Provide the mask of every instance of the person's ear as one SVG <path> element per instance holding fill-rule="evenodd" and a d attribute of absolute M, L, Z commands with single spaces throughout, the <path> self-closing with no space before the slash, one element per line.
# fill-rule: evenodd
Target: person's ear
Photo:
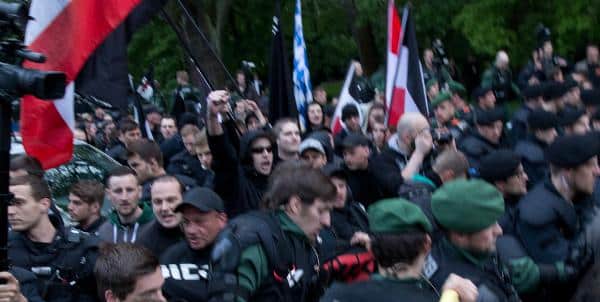
<path fill-rule="evenodd" d="M 298 196 L 296 195 L 294 195 L 290 197 L 288 203 L 288 210 L 293 214 L 299 215 L 302 206 L 302 202 Z"/>
<path fill-rule="evenodd" d="M 51 206 L 52 200 L 48 198 L 43 198 L 38 202 L 41 207 L 43 211 L 43 212 L 48 213 L 49 210 Z"/>

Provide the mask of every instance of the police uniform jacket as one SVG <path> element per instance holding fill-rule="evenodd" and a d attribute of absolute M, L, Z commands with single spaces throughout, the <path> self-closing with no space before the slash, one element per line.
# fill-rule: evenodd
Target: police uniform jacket
<path fill-rule="evenodd" d="M 450 243 L 447 238 L 443 238 L 434 244 L 431 253 L 427 260 L 424 271 L 426 277 L 428 277 L 436 288 L 441 288 L 449 275 L 453 273 L 470 280 L 477 286 L 479 293 L 478 301 L 520 301 L 520 300 L 510 278 L 508 271 L 495 253 L 488 255 L 475 255 L 469 252 L 459 248 Z"/>
<path fill-rule="evenodd" d="M 471 167 L 477 169 L 478 169 L 480 160 L 481 158 L 495 150 L 499 149 L 501 147 L 499 144 L 495 144 L 491 142 L 482 136 L 474 129 L 470 134 L 465 135 L 458 145 L 458 149 L 463 152 L 466 156 Z"/>
<path fill-rule="evenodd" d="M 322 302 L 345 301 L 350 302 L 373 301 L 375 300 L 383 302 L 401 301 L 422 302 L 432 302 L 440 300 L 438 296 L 429 282 L 421 279 L 398 279 L 385 277 L 375 273 L 370 280 L 351 284 L 335 283 L 325 294 L 320 301 Z"/>
<path fill-rule="evenodd" d="M 519 141 L 515 146 L 515 153 L 520 156 L 523 167 L 528 177 L 528 186 L 531 187 L 543 180 L 549 175 L 549 164 L 544 155 L 544 151 L 547 146 L 545 143 L 530 135 L 527 139 Z"/>
<path fill-rule="evenodd" d="M 537 262 L 547 264 L 551 264 L 560 261 L 564 261 L 568 256 L 572 245 L 572 241 L 581 230 L 580 225 L 580 221 L 575 208 L 571 202 L 564 199 L 558 192 L 549 179 L 539 184 L 520 201 L 518 207 L 517 230 L 525 248 L 530 256 Z"/>

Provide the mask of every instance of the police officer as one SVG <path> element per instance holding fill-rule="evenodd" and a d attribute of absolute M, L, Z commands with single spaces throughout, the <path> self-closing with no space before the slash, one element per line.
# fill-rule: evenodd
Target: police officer
<path fill-rule="evenodd" d="M 38 285 L 42 298 L 48 301 L 96 301 L 95 280 L 93 274 L 93 266 L 97 257 L 98 239 L 73 228 L 63 228 L 48 216 L 51 195 L 47 183 L 39 177 L 27 175 L 10 179 L 10 191 L 14 195 L 14 199 L 8 207 L 8 220 L 12 228 L 9 234 L 9 246 L 8 255 L 13 265 L 27 269 L 35 273 L 38 279 Z"/>
<path fill-rule="evenodd" d="M 516 217 L 516 207 L 518 202 L 527 192 L 527 188 L 526 184 L 528 179 L 520 160 L 519 156 L 510 150 L 502 149 L 493 152 L 482 158 L 479 170 L 480 177 L 489 183 L 493 185 L 502 193 L 505 203 L 505 213 L 499 218 L 498 222 L 502 229 L 504 234 L 515 234 L 514 226 Z"/>
<path fill-rule="evenodd" d="M 471 105 L 469 105 L 465 99 L 467 92 L 464 86 L 457 82 L 453 81 L 449 81 L 448 84 L 449 91 L 452 97 L 451 98 L 453 104 L 455 108 L 456 117 L 459 119 L 470 123 L 472 118 L 472 113 L 473 109 Z"/>
<path fill-rule="evenodd" d="M 475 126 L 467 135 L 466 133 L 458 144 L 458 149 L 462 151 L 467 157 L 472 168 L 477 169 L 479 166 L 480 159 L 494 150 L 500 149 L 502 146 L 503 125 L 504 111 L 499 108 L 488 110 L 477 110 L 475 114 Z"/>
<path fill-rule="evenodd" d="M 596 178 L 600 173 L 597 158 L 600 148 L 596 135 L 571 135 L 557 138 L 548 148 L 546 153 L 550 164 L 550 177 L 539 184 L 524 197 L 518 205 L 517 228 L 521 240 L 527 252 L 535 262 L 539 264 L 554 265 L 557 269 L 559 280 L 575 282 L 579 273 L 589 264 L 591 252 L 585 239 L 585 227 L 592 218 L 593 212 L 593 202 L 589 197 L 593 192 Z M 547 289 L 546 298 L 550 298 L 554 301 L 567 301 L 572 291 L 566 282 L 563 287 Z"/>
<path fill-rule="evenodd" d="M 432 228 L 427 218 L 419 207 L 403 199 L 388 199 L 377 202 L 368 208 L 369 222 L 373 235 L 371 246 L 379 267 L 378 272 L 372 275 L 369 280 L 351 284 L 335 283 L 325 294 L 321 301 L 385 301 L 396 301 L 401 297 L 407 301 L 419 302 L 424 301 L 438 301 L 438 290 L 429 282 L 423 278 L 422 271 L 432 243 L 430 235 Z M 442 299 L 448 299 L 452 296 L 451 300 L 443 301 L 460 301 L 474 301 L 477 296 L 477 289 L 472 282 L 451 274 L 442 288 Z"/>
<path fill-rule="evenodd" d="M 543 90 L 541 85 L 532 85 L 526 87 L 522 92 L 523 103 L 518 110 L 514 112 L 513 117 L 511 121 L 511 130 L 512 134 L 511 137 L 513 141 L 521 140 L 526 138 L 527 134 L 527 130 L 528 120 L 529 115 L 533 110 L 541 108 L 543 101 Z"/>
<path fill-rule="evenodd" d="M 441 92 L 431 103 L 434 113 L 434 118 L 431 119 L 431 127 L 434 129 L 443 129 L 449 132 L 454 139 L 458 140 L 469 125 L 463 121 L 462 121 L 455 117 L 455 108 L 451 100 L 451 94 L 447 92 Z"/>
<path fill-rule="evenodd" d="M 496 188 L 482 180 L 456 180 L 445 184 L 433 194 L 431 205 L 434 216 L 439 224 L 445 231 L 445 236 L 433 245 L 431 255 L 426 266 L 425 273 L 435 286 L 441 286 L 445 280 L 452 272 L 472 281 L 478 288 L 480 301 L 520 301 L 506 268 L 500 260 L 496 251 L 496 240 L 503 232 L 497 221 L 504 212 L 504 202 L 501 194 Z"/>
<path fill-rule="evenodd" d="M 571 107 L 566 107 L 559 116 L 561 129 L 561 133 L 565 135 L 570 135 L 577 134 L 581 135 L 586 133 L 590 131 L 590 120 L 589 116 L 584 109 L 577 108 Z"/>
<path fill-rule="evenodd" d="M 555 128 L 558 126 L 558 119 L 554 113 L 540 109 L 530 112 L 528 119 L 528 135 L 526 139 L 518 141 L 515 146 L 515 153 L 521 157 L 524 169 L 529 178 L 528 187 L 530 188 L 545 178 L 549 173 L 549 166 L 545 154 L 546 148 L 554 141 L 557 136 L 557 132 Z"/>
<path fill-rule="evenodd" d="M 182 227 L 186 240 L 175 244 L 164 252 L 160 260 L 165 280 L 164 293 L 167 298 L 174 299 L 178 301 L 206 301 L 208 296 L 209 262 L 213 243 L 217 235 L 226 225 L 227 219 L 223 202 L 217 194 L 206 188 L 195 188 L 185 193 L 183 202 L 176 207 L 175 211 L 182 216 Z"/>

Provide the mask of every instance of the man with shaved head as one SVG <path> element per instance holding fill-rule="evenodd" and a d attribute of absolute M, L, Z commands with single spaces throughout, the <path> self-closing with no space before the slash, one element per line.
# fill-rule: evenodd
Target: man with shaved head
<path fill-rule="evenodd" d="M 509 57 L 506 51 L 502 50 L 498 51 L 493 65 L 485 71 L 482 77 L 481 86 L 491 88 L 496 96 L 497 103 L 502 104 L 509 100 L 514 99 L 519 93 L 518 87 L 513 83 L 512 74 L 509 64 Z"/>

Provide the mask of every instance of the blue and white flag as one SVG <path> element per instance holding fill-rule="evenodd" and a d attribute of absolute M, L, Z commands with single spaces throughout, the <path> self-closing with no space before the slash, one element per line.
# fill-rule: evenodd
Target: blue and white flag
<path fill-rule="evenodd" d="M 299 123 L 302 129 L 306 129 L 306 112 L 308 104 L 312 101 L 312 90 L 310 80 L 310 75 L 303 32 L 301 9 L 301 0 L 296 0 L 294 23 L 294 48 L 293 75 L 294 95 L 298 112 Z"/>

